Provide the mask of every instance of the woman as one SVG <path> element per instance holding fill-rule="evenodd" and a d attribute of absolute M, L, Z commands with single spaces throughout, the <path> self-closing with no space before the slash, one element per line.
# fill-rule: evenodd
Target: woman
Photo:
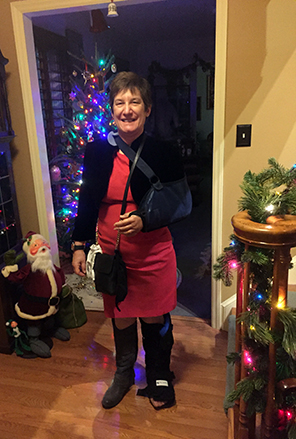
<path fill-rule="evenodd" d="M 85 156 L 83 182 L 80 194 L 78 214 L 73 235 L 73 267 L 76 274 L 85 277 L 86 267 L 84 245 L 87 240 L 94 240 L 97 229 L 97 241 L 101 246 L 104 253 L 113 254 L 118 230 L 120 234 L 120 251 L 127 267 L 128 281 L 128 293 L 124 301 L 120 303 L 120 312 L 116 307 L 114 297 L 103 294 L 105 316 L 112 318 L 116 353 L 116 363 L 117 369 L 112 383 L 102 399 L 102 406 L 107 409 L 116 406 L 134 383 L 134 367 L 138 350 L 137 327 L 137 318 L 140 318 L 145 353 L 147 388 L 137 391 L 140 395 L 149 397 L 151 403 L 156 410 L 170 407 L 175 404 L 175 394 L 172 382 L 174 376 L 170 369 L 170 357 L 173 344 L 172 326 L 169 313 L 176 307 L 176 260 L 170 233 L 167 227 L 145 233 L 141 231 L 146 218 L 137 210 L 141 200 L 150 187 L 147 177 L 136 167 L 133 174 L 128 194 L 126 213 L 120 216 L 121 203 L 131 164 L 126 156 L 115 146 L 109 144 L 107 140 L 98 140 L 87 145 Z M 112 82 L 110 89 L 110 103 L 119 137 L 136 152 L 143 137 L 146 118 L 150 115 L 152 102 L 149 82 L 132 72 L 120 72 Z M 163 141 L 157 141 L 148 136 L 145 141 L 141 156 L 152 168 L 162 182 L 166 182 L 181 179 L 184 175 L 181 157 L 178 150 Z"/>

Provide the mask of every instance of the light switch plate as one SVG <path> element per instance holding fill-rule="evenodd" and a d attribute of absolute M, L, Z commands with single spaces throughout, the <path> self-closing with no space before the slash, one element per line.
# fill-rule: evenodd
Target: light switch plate
<path fill-rule="evenodd" d="M 251 124 L 247 124 L 243 125 L 237 125 L 237 129 L 236 144 L 237 147 L 246 147 L 251 146 Z"/>

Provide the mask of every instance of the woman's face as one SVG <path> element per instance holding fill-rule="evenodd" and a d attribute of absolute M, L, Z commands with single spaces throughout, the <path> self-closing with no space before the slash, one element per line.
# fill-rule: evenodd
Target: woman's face
<path fill-rule="evenodd" d="M 120 136 L 129 144 L 134 140 L 141 135 L 144 129 L 144 126 L 146 119 L 150 114 L 151 108 L 145 110 L 145 106 L 139 90 L 135 89 L 134 91 L 124 90 L 118 93 L 115 97 L 113 105 L 112 114 Z"/>

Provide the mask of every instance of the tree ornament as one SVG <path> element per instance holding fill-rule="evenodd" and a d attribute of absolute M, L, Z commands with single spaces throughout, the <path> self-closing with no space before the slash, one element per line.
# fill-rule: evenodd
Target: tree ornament
<path fill-rule="evenodd" d="M 115 63 L 114 62 L 111 66 L 111 71 L 112 73 L 116 73 L 117 69 L 117 67 Z"/>
<path fill-rule="evenodd" d="M 74 111 L 74 112 L 79 113 L 81 110 L 81 103 L 83 106 L 83 103 L 81 101 L 79 102 L 75 100 L 74 102 L 73 100 L 72 107 Z"/>
<path fill-rule="evenodd" d="M 70 194 L 66 194 L 63 198 L 63 199 L 67 205 L 68 204 L 72 201 L 72 198 Z"/>
<path fill-rule="evenodd" d="M 89 143 L 94 141 L 93 133 L 91 133 L 93 132 L 89 133 L 88 137 L 88 141 Z"/>
<path fill-rule="evenodd" d="M 70 100 L 73 101 L 74 101 L 75 97 L 76 99 L 76 95 L 72 90 L 71 93 L 69 95 Z"/>
<path fill-rule="evenodd" d="M 84 71 L 83 73 L 82 71 L 82 76 L 84 79 L 84 85 L 88 83 L 87 82 L 91 79 L 91 73 L 88 71 Z"/>
<path fill-rule="evenodd" d="M 59 132 L 60 136 L 62 137 L 66 137 L 67 133 L 68 135 L 68 131 L 65 127 L 61 127 L 60 131 Z"/>
<path fill-rule="evenodd" d="M 56 182 L 60 180 L 61 176 L 61 170 L 57 165 L 53 165 L 50 170 L 50 172 L 52 180 Z"/>

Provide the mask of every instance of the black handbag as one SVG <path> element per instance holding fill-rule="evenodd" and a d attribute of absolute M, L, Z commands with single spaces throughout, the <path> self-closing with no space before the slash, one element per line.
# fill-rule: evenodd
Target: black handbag
<path fill-rule="evenodd" d="M 116 296 L 117 306 L 119 302 L 124 300 L 127 294 L 127 276 L 126 267 L 121 255 L 118 249 L 116 249 L 113 255 L 106 254 L 102 253 L 98 253 L 96 256 L 94 265 L 95 279 L 95 284 L 96 290 L 102 293 L 107 294 L 112 296 Z"/>
<path fill-rule="evenodd" d="M 144 224 L 143 231 L 147 232 L 167 226 L 177 222 L 185 218 L 191 213 L 192 207 L 192 196 L 187 181 L 186 176 L 180 180 L 166 183 L 161 183 L 159 179 L 147 163 L 140 157 L 137 161 L 138 168 L 145 174 L 151 183 L 151 187 L 140 202 L 139 210 L 144 215 Z M 118 146 L 126 155 L 131 161 L 135 160 L 136 154 L 118 135 L 115 139 Z"/>
<path fill-rule="evenodd" d="M 115 301 L 117 309 L 120 311 L 118 304 L 124 300 L 127 294 L 127 275 L 126 266 L 119 250 L 120 234 L 118 231 L 114 254 L 112 255 L 101 253 L 97 253 L 94 264 L 95 282 L 96 291 L 116 297 Z M 133 161 L 126 185 L 122 203 L 120 215 L 123 215 L 126 209 L 126 201 L 131 178 L 142 149 L 144 144 L 144 138 Z"/>

